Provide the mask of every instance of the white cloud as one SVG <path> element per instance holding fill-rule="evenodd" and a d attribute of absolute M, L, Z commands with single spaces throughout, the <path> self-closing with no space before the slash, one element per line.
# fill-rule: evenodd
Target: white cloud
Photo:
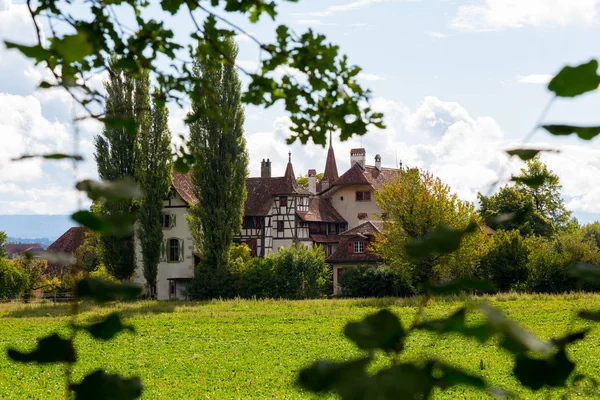
<path fill-rule="evenodd" d="M 590 23 L 596 22 L 598 12 L 597 7 L 600 0 L 481 0 L 476 4 L 460 5 L 457 15 L 450 24 L 452 28 L 462 31 L 491 31 L 528 26 L 539 26 L 548 24 L 564 26 L 569 24 Z"/>
<path fill-rule="evenodd" d="M 332 16 L 339 13 L 358 10 L 377 4 L 384 3 L 402 2 L 413 1 L 419 1 L 417 0 L 355 0 L 350 2 L 338 5 L 330 6 L 320 11 L 318 11 L 303 13 L 301 15 L 317 17 L 327 17 Z"/>
<path fill-rule="evenodd" d="M 326 23 L 321 20 L 317 19 L 300 19 L 295 21 L 294 20 L 294 24 L 299 25 L 315 27 L 316 26 L 334 26 L 338 24 L 333 23 Z"/>
<path fill-rule="evenodd" d="M 380 81 L 385 79 L 385 78 L 379 75 L 367 73 L 360 72 L 357 76 L 360 80 L 361 79 L 368 81 Z"/>
<path fill-rule="evenodd" d="M 520 83 L 535 84 L 546 84 L 550 82 L 554 77 L 553 75 L 545 74 L 530 74 L 532 75 L 517 76 L 516 80 Z"/>

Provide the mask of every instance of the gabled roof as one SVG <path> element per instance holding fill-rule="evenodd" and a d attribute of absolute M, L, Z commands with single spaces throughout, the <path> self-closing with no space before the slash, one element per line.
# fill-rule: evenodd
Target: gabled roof
<path fill-rule="evenodd" d="M 346 172 L 331 184 L 330 189 L 337 186 L 352 185 L 366 185 L 370 186 L 375 190 L 380 190 L 386 182 L 393 181 L 401 176 L 401 170 L 393 168 L 383 168 L 379 171 L 376 167 L 367 165 L 363 168 L 360 164 L 355 163 Z M 327 188 L 323 193 L 327 191 Z"/>
<path fill-rule="evenodd" d="M 5 246 L 9 259 L 16 255 L 29 251 L 35 252 L 36 251 L 43 251 L 43 247 L 37 243 L 21 244 L 9 243 L 5 245 Z"/>
<path fill-rule="evenodd" d="M 332 205 L 329 199 L 325 199 L 320 197 L 314 197 L 309 199 L 309 212 L 297 212 L 298 216 L 304 221 L 311 222 L 322 222 L 341 223 L 345 223 L 346 221 Z"/>
<path fill-rule="evenodd" d="M 259 177 L 253 178 L 248 178 L 246 181 L 247 194 L 248 193 L 245 205 L 245 216 L 267 216 L 272 206 L 273 197 L 280 195 L 296 195 L 309 196 L 310 192 L 298 185 L 293 174 L 293 169 L 289 162 L 285 176 L 281 177 L 263 178 Z"/>
<path fill-rule="evenodd" d="M 311 234 L 310 237 L 315 243 L 338 243 L 341 239 L 342 238 L 338 235 L 329 235 L 315 234 Z"/>
<path fill-rule="evenodd" d="M 360 235 L 364 235 L 383 234 L 384 230 L 383 229 L 384 221 L 366 221 L 360 225 L 341 233 L 342 236 L 346 236 L 350 237 Z"/>
<path fill-rule="evenodd" d="M 190 206 L 198 203 L 199 201 L 194 192 L 194 187 L 191 181 L 191 178 L 189 174 L 187 174 L 172 172 L 172 185 L 175 190 L 184 201 Z"/>
<path fill-rule="evenodd" d="M 336 249 L 326 260 L 326 262 L 335 264 L 336 263 L 352 264 L 357 265 L 364 263 L 374 263 L 383 261 L 380 257 L 368 251 L 361 253 L 348 253 L 348 242 L 355 241 L 354 239 L 358 238 L 358 240 L 370 240 L 375 233 L 383 233 L 383 221 L 368 221 L 360 225 L 344 232 L 340 236 L 341 238 Z"/>
<path fill-rule="evenodd" d="M 83 243 L 85 239 L 87 228 L 83 227 L 73 227 L 68 230 L 49 246 L 47 250 L 48 252 L 59 253 L 66 253 L 73 254 Z"/>

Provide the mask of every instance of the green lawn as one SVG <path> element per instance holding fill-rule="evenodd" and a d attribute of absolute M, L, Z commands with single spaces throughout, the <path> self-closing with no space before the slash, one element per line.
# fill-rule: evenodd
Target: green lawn
<path fill-rule="evenodd" d="M 312 398 L 294 386 L 295 377 L 300 368 L 315 360 L 324 358 L 339 360 L 360 354 L 342 334 L 343 325 L 387 305 L 401 317 L 405 325 L 409 325 L 415 312 L 415 299 L 382 300 L 265 301 L 217 301 L 208 303 L 168 302 L 143 302 L 107 307 L 84 306 L 80 320 L 91 321 L 117 308 L 137 330 L 137 334 L 124 333 L 108 343 L 99 343 L 81 333 L 75 344 L 80 354 L 75 369 L 75 377 L 78 381 L 84 374 L 98 368 L 130 376 L 140 375 L 145 386 L 143 399 L 183 399 Z M 511 390 L 516 386 L 510 372 L 510 355 L 491 344 L 481 345 L 454 335 L 441 338 L 433 334 L 419 333 L 407 342 L 407 350 L 402 357 L 408 359 L 434 356 L 461 366 L 471 372 L 484 375 L 494 385 Z M 563 296 L 504 295 L 487 298 L 492 304 L 503 309 L 509 316 L 545 339 L 564 334 L 570 326 L 578 328 L 588 325 L 571 317 L 576 309 L 600 309 L 600 295 L 574 294 Z M 69 319 L 69 306 L 46 304 L 34 305 L 0 304 L 0 347 L 14 346 L 22 350 L 32 349 L 36 338 L 57 330 L 62 332 Z M 12 363 L 3 355 L 0 359 L 0 399 L 59 399 L 65 397 L 61 378 L 62 366 L 32 366 Z M 577 370 L 600 378 L 600 330 L 595 328 L 584 343 L 573 344 L 569 349 L 570 356 L 581 361 Z M 440 301 L 430 303 L 426 311 L 431 318 L 448 314 L 465 303 L 460 300 Z M 485 395 L 460 387 L 451 391 L 436 393 L 436 398 L 485 398 Z M 547 394 L 522 391 L 521 396 L 528 398 L 547 398 Z M 481 359 L 486 369 L 480 371 Z"/>

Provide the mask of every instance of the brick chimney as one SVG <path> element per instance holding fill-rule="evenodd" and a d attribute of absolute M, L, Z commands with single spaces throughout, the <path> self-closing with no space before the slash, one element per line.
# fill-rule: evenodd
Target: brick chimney
<path fill-rule="evenodd" d="M 375 168 L 379 171 L 381 171 L 381 157 L 378 153 L 375 157 Z"/>
<path fill-rule="evenodd" d="M 364 148 L 354 148 L 356 149 L 351 149 L 350 153 L 351 167 L 356 163 L 358 163 L 363 169 L 365 168 L 366 156 L 366 152 Z"/>
<path fill-rule="evenodd" d="M 268 158 L 265 162 L 264 158 L 261 163 L 261 178 L 270 178 L 271 176 L 271 163 L 269 159 Z"/>
<path fill-rule="evenodd" d="M 308 172 L 308 191 L 314 194 L 316 193 L 316 170 L 314 169 L 309 169 Z"/>

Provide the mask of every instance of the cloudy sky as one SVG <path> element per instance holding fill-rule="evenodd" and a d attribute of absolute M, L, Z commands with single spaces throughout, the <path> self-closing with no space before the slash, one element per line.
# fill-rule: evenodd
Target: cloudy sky
<path fill-rule="evenodd" d="M 288 24 L 299 33 L 309 28 L 325 33 L 330 41 L 339 44 L 352 62 L 362 67 L 361 83 L 373 90 L 373 107 L 385 113 L 387 128 L 343 143 L 334 140 L 339 170 L 344 171 L 349 165 L 349 148 L 365 146 L 369 163 L 377 153 L 382 155 L 384 166 L 394 167 L 399 159 L 406 165 L 429 169 L 444 180 L 464 199 L 475 201 L 478 192 L 488 193 L 491 183 L 518 171 L 522 164 L 506 157 L 503 150 L 517 146 L 532 128 L 550 98 L 545 83 L 566 64 L 577 64 L 598 56 L 596 39 L 600 36 L 600 0 L 301 0 L 299 4 L 282 4 L 278 23 Z M 0 214 L 66 214 L 78 208 L 78 197 L 73 188 L 74 176 L 71 164 L 33 160 L 16 163 L 9 160 L 22 154 L 72 150 L 75 131 L 81 137 L 80 147 L 86 159 L 77 172 L 79 178 L 95 178 L 93 136 L 99 132 L 99 125 L 89 122 L 75 127 L 71 121 L 76 112 L 70 98 L 61 91 L 36 91 L 36 85 L 46 73 L 15 52 L 0 46 L 0 196 Z M 565 202 L 583 222 L 600 219 L 600 147 L 598 143 L 554 138 L 540 130 L 531 140 L 530 145 L 560 149 L 562 153 L 546 155 L 544 159 L 563 180 Z M 282 174 L 290 150 L 296 174 L 304 174 L 310 168 L 323 169 L 325 149 L 312 145 L 286 145 L 285 140 L 289 135 L 289 118 L 281 108 L 264 109 L 247 107 L 245 128 L 251 160 L 250 173 L 257 176 L 262 158 L 271 158 L 275 174 Z M 599 124 L 600 94 L 591 94 L 575 100 L 555 102 L 545 121 L 554 123 Z M 0 38 L 23 42 L 33 40 L 33 30 L 24 5 L 15 0 L 0 0 Z M 239 64 L 246 69 L 256 68 L 258 57 L 256 46 L 245 36 L 237 36 L 240 47 Z M 253 26 L 240 18 L 233 19 L 259 39 L 271 40 L 274 24 L 262 21 Z M 187 133 L 182 119 L 187 111 L 172 106 L 169 124 L 174 135 Z M 191 22 L 184 16 L 175 16 L 172 22 L 180 29 L 191 29 Z M 95 82 L 101 86 L 102 75 Z"/>

